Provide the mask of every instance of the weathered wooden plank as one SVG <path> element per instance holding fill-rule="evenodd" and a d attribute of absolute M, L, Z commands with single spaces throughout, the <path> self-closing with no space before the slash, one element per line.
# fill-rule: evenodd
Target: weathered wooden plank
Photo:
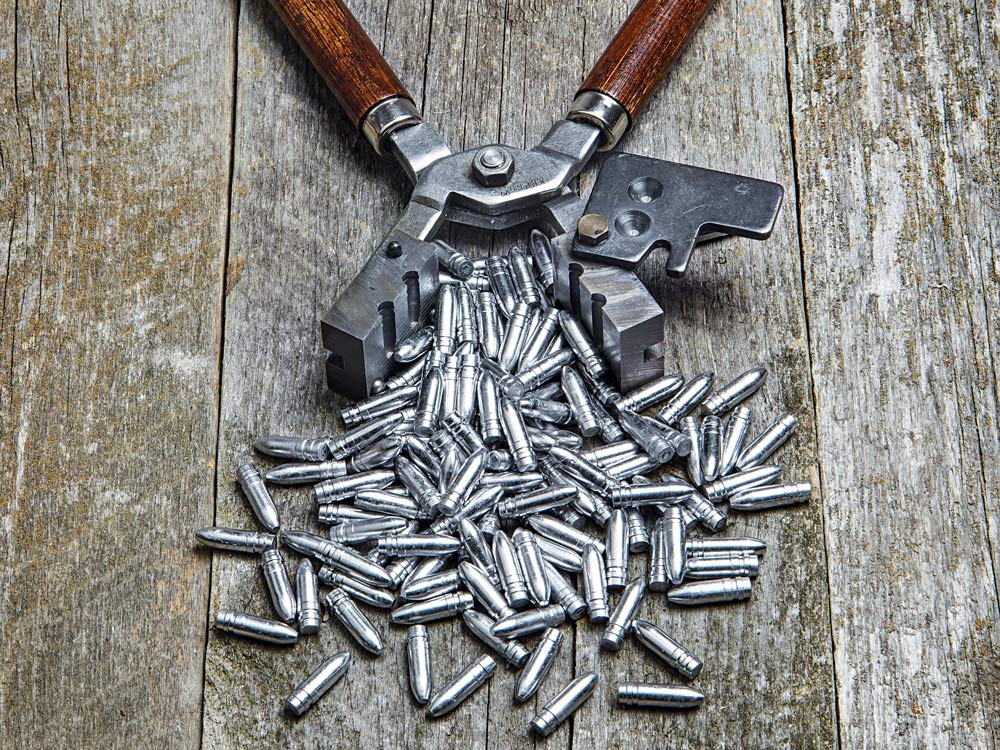
<path fill-rule="evenodd" d="M 784 72 L 782 18 L 775 4 L 718 2 L 621 148 L 626 151 L 775 180 L 786 186 L 786 200 L 773 237 L 764 244 L 732 239 L 699 249 L 684 280 L 666 279 L 654 252 L 639 273 L 666 311 L 665 357 L 667 369 L 692 374 L 712 369 L 722 381 L 760 363 L 771 373 L 761 393 L 750 402 L 756 431 L 781 410 L 794 414 L 801 422 L 796 440 L 778 456 L 789 477 L 817 480 L 812 395 L 796 227 L 796 212 Z M 602 679 L 596 695 L 574 720 L 574 747 L 645 747 L 666 741 L 672 747 L 831 747 L 837 743 L 821 498 L 818 488 L 811 504 L 802 509 L 731 518 L 731 533 L 758 535 L 770 546 L 750 603 L 688 610 L 668 606 L 663 595 L 650 594 L 641 615 L 659 624 L 703 657 L 706 667 L 693 685 L 707 694 L 703 708 L 688 714 L 623 711 L 614 707 L 616 683 L 627 680 L 679 682 L 632 641 L 617 656 L 598 655 L 596 628 L 578 629 L 577 673 L 596 668 Z M 623 3 L 604 11 L 592 9 L 586 43 L 587 63 L 594 61 L 626 13 Z"/>
<path fill-rule="evenodd" d="M 997 550 L 997 370 L 998 238 L 997 7 L 988 3 L 790 3 L 786 6 L 807 296 L 823 478 L 840 725 L 844 747 L 993 747 L 998 739 L 1000 692 L 996 556 L 991 559 L 989 537 Z"/>
<path fill-rule="evenodd" d="M 122 748 L 194 747 L 198 744 L 208 566 L 191 552 L 191 529 L 211 520 L 217 402 L 221 288 L 230 147 L 232 11 L 227 3 L 193 0 L 131 3 L 129 12 L 101 3 L 19 1 L 0 6 L 0 159 L 4 245 L 0 313 L 0 711 L 0 745 L 11 748 L 85 747 Z"/>

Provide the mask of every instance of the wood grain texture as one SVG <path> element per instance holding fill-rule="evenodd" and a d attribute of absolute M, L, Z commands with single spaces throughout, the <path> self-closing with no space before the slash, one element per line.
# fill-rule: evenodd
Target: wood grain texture
<path fill-rule="evenodd" d="M 0 182 L 4 247 L 0 254 L 0 608 L 0 745 L 6 748 L 188 748 L 198 746 L 208 565 L 191 553 L 191 531 L 211 519 L 216 426 L 222 271 L 229 169 L 233 20 L 228 4 L 211 1 L 133 2 L 127 15 L 109 4 L 20 2 L 0 6 Z"/>
<path fill-rule="evenodd" d="M 888 14 L 878 2 L 806 3 L 788 3 L 790 65 L 800 186 L 803 247 L 825 505 L 839 703 L 843 747 L 995 747 L 1000 733 L 1000 659 L 996 575 L 998 476 L 997 391 L 998 231 L 997 30 L 1000 19 L 995 5 L 979 3 L 902 3 Z"/>
<path fill-rule="evenodd" d="M 372 41 L 365 29 L 342 0 L 271 0 L 272 4 L 313 65 L 331 90 L 353 124 L 358 127 L 367 112 L 380 101 L 395 96 L 412 98 Z"/>
<path fill-rule="evenodd" d="M 695 33 L 705 15 L 716 0 L 640 0 L 587 75 L 578 92 L 597 90 L 618 101 L 628 113 L 632 125 L 655 91 L 669 68 L 691 36 Z"/>

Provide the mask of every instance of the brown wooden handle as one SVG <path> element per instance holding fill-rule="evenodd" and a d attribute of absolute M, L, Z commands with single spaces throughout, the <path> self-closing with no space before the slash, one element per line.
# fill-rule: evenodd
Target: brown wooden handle
<path fill-rule="evenodd" d="M 633 123 L 674 60 L 715 0 L 640 0 L 587 77 L 577 94 L 590 90 L 598 91 L 613 98 L 624 107 Z"/>
<path fill-rule="evenodd" d="M 351 12 L 341 0 L 269 0 L 276 10 L 355 126 L 359 126 L 367 112 L 380 101 L 397 96 L 412 98 Z"/>

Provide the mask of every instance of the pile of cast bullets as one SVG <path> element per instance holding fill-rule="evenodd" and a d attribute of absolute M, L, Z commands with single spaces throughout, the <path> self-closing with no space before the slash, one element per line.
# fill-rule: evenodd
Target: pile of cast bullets
<path fill-rule="evenodd" d="M 759 539 L 695 534 L 725 530 L 728 512 L 748 512 L 805 502 L 812 492 L 809 482 L 778 483 L 782 468 L 766 461 L 797 427 L 795 418 L 785 413 L 747 442 L 752 411 L 741 403 L 761 386 L 766 371 L 753 369 L 713 391 L 714 374 L 667 375 L 623 396 L 606 380 L 606 365 L 579 320 L 547 302 L 554 278 L 548 243 L 540 233 L 532 236 L 531 257 L 515 248 L 506 256 L 473 261 L 441 243 L 443 274 L 433 323 L 396 345 L 393 356 L 404 367 L 376 387 L 376 395 L 341 411 L 346 433 L 317 438 L 266 436 L 255 442 L 257 452 L 288 461 L 263 473 L 250 463 L 238 467 L 238 483 L 266 532 L 212 527 L 196 532 L 201 543 L 218 550 L 258 554 L 277 619 L 220 610 L 216 629 L 270 643 L 289 644 L 320 629 L 323 609 L 365 649 L 379 655 L 384 641 L 358 603 L 387 610 L 392 624 L 408 627 L 406 646 L 412 695 L 431 718 L 449 713 L 489 679 L 498 667 L 494 655 L 519 671 L 514 698 L 525 702 L 540 690 L 564 638 L 559 626 L 584 617 L 603 628 L 600 649 L 617 652 L 628 633 L 681 677 L 695 679 L 703 661 L 655 624 L 634 617 L 647 592 L 664 592 L 670 605 L 690 606 L 748 599 L 766 547 Z M 430 622 L 458 616 L 489 651 L 455 675 L 432 675 Z M 320 524 L 329 528 L 328 536 L 283 527 L 266 484 L 311 485 Z M 697 707 L 704 695 L 686 685 L 620 683 L 617 690 L 618 705 L 668 709 Z M 534 731 L 547 736 L 589 698 L 598 680 L 592 671 L 561 687 L 530 722 Z M 347 650 L 328 658 L 285 699 L 286 713 L 300 716 L 344 675 L 351 659 Z M 629 556 L 648 555 L 648 575 L 627 581 Z M 281 548 L 303 555 L 291 586 Z M 518 639 L 541 634 L 531 650 Z M 321 605 L 319 586 L 331 587 Z"/>

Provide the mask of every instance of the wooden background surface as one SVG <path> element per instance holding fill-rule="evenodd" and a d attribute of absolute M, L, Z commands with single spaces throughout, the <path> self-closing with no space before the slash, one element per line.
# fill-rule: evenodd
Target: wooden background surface
<path fill-rule="evenodd" d="M 813 478 L 817 499 L 803 510 L 750 517 L 737 526 L 770 542 L 767 568 L 749 606 L 658 614 L 709 662 L 698 684 L 710 697 L 702 710 L 681 716 L 612 711 L 609 678 L 575 719 L 543 743 L 526 736 L 531 706 L 511 710 L 512 673 L 505 671 L 453 716 L 428 724 L 406 696 L 400 631 L 386 627 L 387 656 L 375 661 L 360 655 L 336 695 L 298 722 L 280 716 L 280 699 L 323 655 L 346 644 L 336 628 L 288 652 L 209 635 L 206 625 L 219 607 L 264 611 L 264 589 L 252 562 L 194 550 L 193 528 L 252 522 L 231 480 L 254 435 L 265 432 L 320 433 L 335 428 L 334 404 L 323 383 L 318 316 L 359 268 L 406 198 L 406 182 L 355 134 L 264 0 L 134 0 L 130 3 L 15 0 L 0 4 L 0 192 L 6 253 L 0 252 L 0 741 L 3 748 L 487 747 L 992 748 L 1000 737 L 1000 644 L 997 579 L 1000 521 L 1000 434 L 997 421 L 1000 332 L 998 45 L 1000 9 L 978 0 L 720 2 L 622 147 L 630 151 L 778 180 L 788 189 L 778 229 L 766 245 L 733 239 L 701 250 L 683 282 L 667 280 L 650 261 L 642 274 L 667 310 L 667 360 L 674 367 L 731 373 L 760 362 L 773 369 L 760 402 L 793 412 L 803 423 L 795 447 L 781 455 L 793 475 Z M 495 140 L 529 146 L 564 112 L 574 90 L 629 10 L 626 2 L 351 0 L 353 10 L 454 149 Z M 595 630 L 580 626 L 549 684 L 586 669 L 644 679 L 659 672 L 634 646 L 598 662 Z M 457 625 L 435 627 L 435 663 L 450 672 L 480 651 Z M 285 518 L 306 520 L 309 510 L 302 493 L 277 493 Z"/>

